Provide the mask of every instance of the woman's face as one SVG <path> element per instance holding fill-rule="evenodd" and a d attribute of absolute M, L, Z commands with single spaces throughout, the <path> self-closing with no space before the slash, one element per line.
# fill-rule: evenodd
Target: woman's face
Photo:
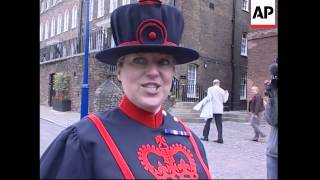
<path fill-rule="evenodd" d="M 131 102 L 140 108 L 146 111 L 154 113 L 159 112 L 161 105 L 169 95 L 175 68 L 175 59 L 170 55 L 158 53 L 135 53 L 123 56 L 120 60 L 121 61 L 118 67 L 118 79 L 122 82 L 122 86 L 125 94 Z"/>

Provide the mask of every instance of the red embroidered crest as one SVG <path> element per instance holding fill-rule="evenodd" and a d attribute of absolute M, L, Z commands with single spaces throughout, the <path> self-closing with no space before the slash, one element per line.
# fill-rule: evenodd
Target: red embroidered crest
<path fill-rule="evenodd" d="M 166 143 L 165 137 L 159 135 L 155 137 L 155 140 L 158 145 L 158 148 L 153 145 L 150 146 L 149 144 L 141 146 L 138 151 L 138 158 L 146 171 L 149 171 L 155 178 L 160 179 L 198 179 L 199 177 L 196 167 L 195 161 L 192 154 L 189 149 L 184 146 L 180 144 L 174 144 L 170 146 Z M 164 164 L 157 160 L 157 168 L 155 165 L 151 164 L 148 158 L 151 154 L 155 155 L 163 159 Z M 182 153 L 186 158 L 189 162 L 185 162 L 183 159 L 177 160 L 180 162 L 175 162 L 174 155 Z"/>

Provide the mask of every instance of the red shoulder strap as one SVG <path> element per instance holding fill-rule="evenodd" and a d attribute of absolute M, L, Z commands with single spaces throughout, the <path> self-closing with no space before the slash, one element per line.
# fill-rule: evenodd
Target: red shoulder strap
<path fill-rule="evenodd" d="M 188 134 L 190 134 L 189 139 L 192 145 L 199 160 L 204 170 L 207 175 L 208 179 L 212 179 L 211 176 L 211 175 L 208 168 L 204 162 L 201 155 L 196 142 L 195 141 L 194 137 L 193 137 L 191 132 L 189 128 L 186 127 L 180 119 L 179 118 L 179 122 L 183 127 Z"/>
<path fill-rule="evenodd" d="M 102 123 L 99 117 L 93 114 L 91 114 L 87 116 L 95 125 L 102 137 L 109 149 L 123 174 L 126 180 L 127 179 L 135 179 L 130 169 L 127 164 L 122 155 L 118 149 L 116 145 Z"/>

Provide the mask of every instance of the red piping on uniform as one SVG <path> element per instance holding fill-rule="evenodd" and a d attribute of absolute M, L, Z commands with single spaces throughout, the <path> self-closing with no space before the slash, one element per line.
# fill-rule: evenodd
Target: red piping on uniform
<path fill-rule="evenodd" d="M 109 149 L 117 163 L 121 171 L 125 178 L 126 179 L 135 179 L 130 169 L 127 164 L 122 155 L 118 149 L 114 142 L 102 123 L 99 117 L 93 114 L 91 114 L 87 116 L 95 125 Z"/>
<path fill-rule="evenodd" d="M 190 137 L 189 135 L 189 139 L 192 145 L 199 160 L 204 170 L 208 177 L 208 179 L 211 179 L 211 176 L 209 172 L 208 168 L 204 162 L 201 155 L 197 145 L 194 139 L 190 130 L 188 130 L 190 129 L 186 127 L 180 119 L 179 118 L 179 123 L 183 126 L 187 133 L 189 133 Z"/>

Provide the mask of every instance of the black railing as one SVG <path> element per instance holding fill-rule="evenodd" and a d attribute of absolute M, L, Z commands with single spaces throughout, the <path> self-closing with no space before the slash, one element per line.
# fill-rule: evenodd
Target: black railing
<path fill-rule="evenodd" d="M 180 83 L 178 79 L 174 77 L 172 82 L 171 91 L 170 89 L 171 95 L 171 96 L 175 96 L 176 100 L 180 95 L 179 88 L 180 90 L 179 86 L 180 88 Z"/>
<path fill-rule="evenodd" d="M 84 53 L 84 45 L 85 36 L 83 35 L 80 37 L 78 37 L 61 42 L 51 45 L 45 47 L 41 49 L 40 50 L 40 62 L 50 61 L 56 59 Z M 92 31 L 90 34 L 90 38 L 89 47 L 90 51 L 96 50 L 100 50 L 105 49 L 110 47 L 110 43 L 108 37 L 109 33 L 107 33 L 107 30 L 103 29 L 98 29 L 100 30 Z"/>
<path fill-rule="evenodd" d="M 71 56 L 81 54 L 79 53 L 84 53 L 84 49 L 85 43 L 84 45 L 85 35 L 71 39 L 55 44 L 47 46 L 41 49 L 40 50 L 40 63 L 57 60 L 57 59 Z M 100 30 L 92 31 L 90 34 L 90 38 L 89 47 L 90 51 L 94 51 L 97 50 L 97 51 L 105 49 L 110 48 L 110 40 L 111 32 L 108 31 L 104 29 L 98 29 Z M 116 66 L 110 65 L 109 66 L 109 72 L 114 73 L 116 72 Z"/>
<path fill-rule="evenodd" d="M 207 92 L 199 85 L 180 85 L 180 83 L 178 79 L 174 78 L 172 83 L 171 92 L 171 96 L 174 96 L 177 101 L 190 102 L 197 102 L 201 101 L 205 96 L 206 98 Z"/>
<path fill-rule="evenodd" d="M 181 93 L 180 100 L 184 102 L 197 102 L 201 101 L 205 96 L 206 98 L 207 92 L 199 85 L 181 85 L 180 87 L 181 89 Z"/>

